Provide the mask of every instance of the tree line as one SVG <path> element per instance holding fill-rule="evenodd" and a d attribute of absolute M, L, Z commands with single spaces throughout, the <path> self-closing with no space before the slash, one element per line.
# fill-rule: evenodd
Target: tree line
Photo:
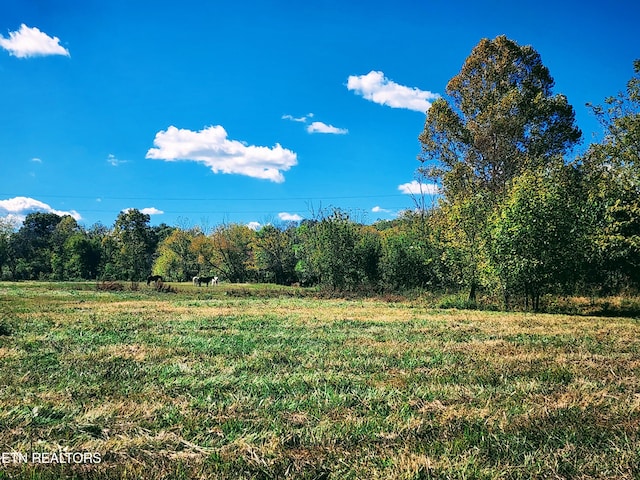
<path fill-rule="evenodd" d="M 464 291 L 469 302 L 475 302 L 480 291 L 500 299 L 507 308 L 517 301 L 537 310 L 543 294 L 602 295 L 637 292 L 640 280 L 640 61 L 634 62 L 634 73 L 625 91 L 604 100 L 604 105 L 590 105 L 603 127 L 604 137 L 573 158 L 568 157 L 582 138 L 566 96 L 553 93 L 554 81 L 538 54 L 531 46 L 521 46 L 504 36 L 483 40 L 471 52 L 458 75 L 450 79 L 444 96 L 432 103 L 419 139 L 422 145 L 416 179 L 438 186 L 438 200 L 428 209 L 424 197 L 415 196 L 415 209 L 406 210 L 398 218 L 366 225 L 353 219 L 349 212 L 334 207 L 299 223 L 264 226 L 256 231 L 242 224 L 222 224 L 207 232 L 198 227 L 149 226 L 150 217 L 135 209 L 121 212 L 110 229 L 98 224 L 86 230 L 71 217 L 47 213 L 29 213 L 19 230 L 0 222 L 0 271 L 4 279 L 111 279 L 140 281 L 153 272 L 173 281 L 187 281 L 196 275 L 215 275 L 228 282 L 267 282 L 281 284 L 316 285 L 338 291 L 396 292 L 417 289 Z"/>

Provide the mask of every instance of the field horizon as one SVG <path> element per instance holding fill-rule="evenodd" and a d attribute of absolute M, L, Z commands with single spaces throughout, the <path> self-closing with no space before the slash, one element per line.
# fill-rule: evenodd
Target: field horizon
<path fill-rule="evenodd" d="M 319 298 L 285 286 L 263 296 L 246 286 L 196 287 L 177 283 L 175 293 L 163 293 L 141 284 L 132 291 L 99 291 L 91 283 L 0 282 L 0 479 L 216 478 L 401 479 L 452 478 L 637 478 L 640 473 L 640 325 L 637 318 L 433 308 L 421 299 L 359 298 Z"/>

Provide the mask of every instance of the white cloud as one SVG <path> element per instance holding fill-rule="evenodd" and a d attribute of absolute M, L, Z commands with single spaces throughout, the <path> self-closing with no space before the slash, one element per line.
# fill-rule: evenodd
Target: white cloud
<path fill-rule="evenodd" d="M 164 214 L 164 211 L 158 209 L 154 207 L 147 207 L 149 208 L 144 208 L 140 210 L 141 213 L 149 215 L 159 215 Z"/>
<path fill-rule="evenodd" d="M 330 134 L 339 134 L 343 135 L 348 133 L 347 129 L 335 127 L 333 125 L 329 125 L 319 121 L 315 121 L 307 125 L 306 131 L 311 134 L 315 133 Z M 285 119 L 300 123 L 304 123 L 307 124 L 308 119 L 315 117 L 313 113 L 309 113 L 305 116 L 299 117 L 294 117 L 291 115 L 283 115 L 281 119 Z"/>
<path fill-rule="evenodd" d="M 238 174 L 261 179 L 265 179 L 279 183 L 284 182 L 284 176 L 282 172 L 288 170 L 297 164 L 297 154 L 277 144 L 273 147 L 247 145 L 242 142 L 228 139 L 226 130 L 220 125 L 207 127 L 200 131 L 181 129 L 171 126 L 165 131 L 161 131 L 156 134 L 154 141 L 155 148 L 150 148 L 145 158 L 171 161 L 186 160 L 204 163 L 215 173 Z"/>
<path fill-rule="evenodd" d="M 35 157 L 30 160 L 34 163 L 42 163 L 42 159 L 37 157 Z"/>
<path fill-rule="evenodd" d="M 57 210 L 45 203 L 29 197 L 15 197 L 7 200 L 0 200 L 0 215 L 4 214 L 4 218 L 22 223 L 26 217 L 27 214 L 37 212 L 53 213 L 62 216 L 69 215 L 78 221 L 83 217 L 75 210 L 67 211 Z"/>
<path fill-rule="evenodd" d="M 398 186 L 398 190 L 404 194 L 415 195 L 434 195 L 439 193 L 439 189 L 437 185 L 432 183 L 421 183 L 415 180 L 408 183 L 402 184 Z"/>
<path fill-rule="evenodd" d="M 287 221 L 298 222 L 302 220 L 304 218 L 297 214 L 291 214 L 287 212 L 281 212 L 279 213 L 278 214 L 278 218 L 283 221 Z"/>
<path fill-rule="evenodd" d="M 312 118 L 314 115 L 313 113 L 309 113 L 305 116 L 299 117 L 294 117 L 291 115 L 287 114 L 282 116 L 282 119 L 290 120 L 296 122 L 302 123 L 306 123 L 308 118 Z"/>
<path fill-rule="evenodd" d="M 145 208 L 139 209 L 140 213 L 148 215 L 157 215 L 164 214 L 164 211 L 158 209 L 154 207 L 149 207 Z M 122 212 L 127 213 L 135 209 L 133 208 L 126 208 L 122 210 Z"/>
<path fill-rule="evenodd" d="M 247 223 L 247 227 L 251 229 L 252 230 L 256 231 L 260 229 L 261 225 L 259 222 L 254 221 Z"/>
<path fill-rule="evenodd" d="M 383 207 L 377 206 L 375 206 L 370 210 L 374 213 L 390 213 L 391 211 L 392 210 L 381 208 Z"/>
<path fill-rule="evenodd" d="M 335 127 L 334 126 L 325 124 L 326 123 L 316 121 L 307 126 L 307 132 L 312 133 L 337 134 L 347 134 L 349 130 Z"/>
<path fill-rule="evenodd" d="M 394 82 L 385 77 L 383 72 L 379 71 L 372 71 L 365 75 L 355 76 L 353 75 L 348 77 L 347 88 L 362 96 L 366 99 L 378 104 L 385 105 L 395 108 L 402 108 L 422 112 L 426 112 L 431 106 L 431 101 L 440 97 L 439 94 L 401 85 Z"/>
<path fill-rule="evenodd" d="M 122 164 L 127 163 L 127 160 L 122 160 L 118 159 L 115 155 L 111 154 L 109 154 L 107 158 L 107 162 L 112 166 L 116 167 Z"/>
<path fill-rule="evenodd" d="M 35 27 L 31 28 L 22 23 L 20 30 L 13 32 L 9 32 L 9 38 L 0 35 L 0 46 L 6 50 L 13 56 L 20 58 L 24 58 L 40 56 L 57 55 L 70 56 L 70 52 L 59 44 L 60 40 L 56 37 L 51 37 L 41 31 Z"/>

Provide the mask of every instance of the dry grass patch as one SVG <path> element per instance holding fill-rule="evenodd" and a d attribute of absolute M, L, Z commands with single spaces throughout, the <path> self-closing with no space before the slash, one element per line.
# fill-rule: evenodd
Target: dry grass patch
<path fill-rule="evenodd" d="M 12 335 L 0 337 L 0 434 L 0 450 L 25 450 L 32 442 L 44 448 L 82 449 L 102 452 L 104 460 L 100 465 L 28 467 L 7 470 L 6 478 L 214 478 L 396 478 L 632 478 L 639 473 L 640 381 L 640 327 L 638 320 L 430 309 L 418 302 L 392 303 L 382 301 L 222 295 L 222 291 L 184 288 L 170 296 L 143 289 L 137 292 L 64 291 L 52 284 L 22 284 L 0 287 L 0 304 Z"/>

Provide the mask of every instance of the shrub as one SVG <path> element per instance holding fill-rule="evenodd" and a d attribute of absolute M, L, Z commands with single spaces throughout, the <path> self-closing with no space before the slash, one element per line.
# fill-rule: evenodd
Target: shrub
<path fill-rule="evenodd" d="M 96 284 L 96 289 L 99 291 L 124 291 L 125 287 L 121 282 L 111 281 L 103 281 Z"/>

